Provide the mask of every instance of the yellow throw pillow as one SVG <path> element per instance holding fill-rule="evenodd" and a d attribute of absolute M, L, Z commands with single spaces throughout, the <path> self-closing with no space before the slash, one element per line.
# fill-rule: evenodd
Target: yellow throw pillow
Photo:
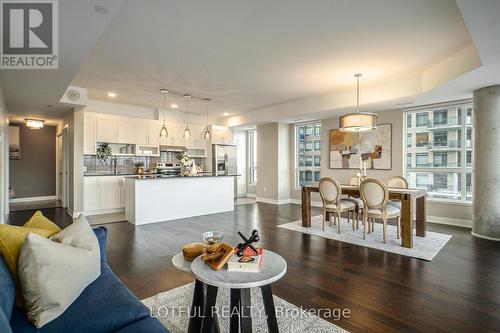
<path fill-rule="evenodd" d="M 42 211 L 37 211 L 23 226 L 23 227 L 27 227 L 39 229 L 50 230 L 55 232 L 53 233 L 58 233 L 61 229 L 54 223 L 44 216 L 41 212 Z"/>
<path fill-rule="evenodd" d="M 28 233 L 34 233 L 47 238 L 62 230 L 49 220 L 44 217 L 40 212 L 36 212 L 32 218 L 23 227 L 1 224 L 0 225 L 0 253 L 3 257 L 12 275 L 16 288 L 16 303 L 18 306 L 22 306 L 22 300 L 19 288 L 19 283 L 17 267 L 19 255 Z M 32 227 L 27 227 L 27 225 L 36 225 L 36 228 Z"/>

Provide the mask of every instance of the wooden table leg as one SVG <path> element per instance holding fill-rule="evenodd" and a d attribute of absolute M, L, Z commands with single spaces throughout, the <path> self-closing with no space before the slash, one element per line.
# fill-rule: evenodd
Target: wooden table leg
<path fill-rule="evenodd" d="M 204 301 L 204 284 L 198 280 L 196 280 L 195 283 L 192 303 L 190 311 L 190 318 L 188 328 L 189 333 L 196 333 L 200 332 L 202 324 L 202 318 L 201 314 Z"/>
<path fill-rule="evenodd" d="M 240 291 L 237 289 L 231 289 L 230 294 L 230 333 L 238 333 L 239 331 L 239 322 L 240 300 Z"/>
<path fill-rule="evenodd" d="M 426 235 L 426 200 L 425 195 L 421 197 L 416 199 L 416 235 L 421 237 L 425 237 Z"/>
<path fill-rule="evenodd" d="M 251 307 L 251 302 L 250 289 L 240 289 L 240 319 L 241 333 L 245 333 L 252 332 L 252 328 Z"/>
<path fill-rule="evenodd" d="M 403 247 L 409 248 L 413 248 L 413 228 L 412 205 L 412 199 L 411 195 L 404 194 L 401 203 L 401 243 Z"/>
<path fill-rule="evenodd" d="M 302 227 L 311 227 L 311 206 L 310 193 L 305 187 L 301 187 L 301 196 L 302 216 Z"/>
<path fill-rule="evenodd" d="M 207 284 L 205 302 L 204 306 L 203 315 L 202 332 L 212 332 L 212 330 L 216 330 L 219 326 L 214 324 L 214 320 L 217 320 L 216 314 L 213 309 L 215 305 L 216 301 L 218 288 L 214 286 L 208 285 Z"/>
<path fill-rule="evenodd" d="M 266 286 L 261 286 L 261 290 L 267 319 L 268 331 L 271 333 L 278 333 L 279 331 L 277 322 L 276 313 L 273 297 L 271 285 L 264 285 Z"/>

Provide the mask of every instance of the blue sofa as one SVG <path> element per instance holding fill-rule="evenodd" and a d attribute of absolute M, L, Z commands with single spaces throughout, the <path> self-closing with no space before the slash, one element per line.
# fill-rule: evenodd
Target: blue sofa
<path fill-rule="evenodd" d="M 60 317 L 38 329 L 28 321 L 24 311 L 14 307 L 15 292 L 14 285 L 11 275 L 2 257 L 0 256 L 0 333 L 34 332 L 67 333 L 72 332 L 91 333 L 101 333 L 118 332 L 122 333 L 139 332 L 169 333 L 158 320 L 150 316 L 150 312 L 122 283 L 111 270 L 107 263 L 106 252 L 106 240 L 107 230 L 103 227 L 93 229 L 100 244 L 101 256 L 101 276 L 87 287 L 78 298 Z"/>

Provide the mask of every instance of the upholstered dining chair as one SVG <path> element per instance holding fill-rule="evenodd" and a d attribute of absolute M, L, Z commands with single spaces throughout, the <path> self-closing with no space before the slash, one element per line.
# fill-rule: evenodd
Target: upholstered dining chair
<path fill-rule="evenodd" d="M 382 219 L 383 225 L 383 242 L 386 243 L 387 237 L 387 218 L 397 218 L 397 238 L 400 239 L 400 209 L 394 206 L 388 205 L 389 194 L 388 189 L 384 182 L 380 180 L 371 178 L 366 178 L 360 185 L 360 194 L 364 204 L 363 221 L 363 238 L 366 239 L 366 228 L 368 223 L 368 233 L 374 232 L 374 225 L 375 219 Z M 371 228 L 370 225 L 370 220 L 371 222 Z"/>
<path fill-rule="evenodd" d="M 322 231 L 324 231 L 325 222 L 327 213 L 334 213 L 334 224 L 337 224 L 337 229 L 339 234 L 341 232 L 340 219 L 341 213 L 346 212 L 353 212 L 355 209 L 355 205 L 352 201 L 341 199 L 341 188 L 339 182 L 329 177 L 322 177 L 319 182 L 318 186 L 320 195 L 323 203 Z M 354 221 L 353 224 L 354 227 Z"/>
<path fill-rule="evenodd" d="M 407 189 L 409 188 L 408 183 L 406 179 L 400 176 L 395 176 L 391 178 L 390 178 L 388 182 L 387 181 L 387 186 L 391 188 L 396 188 Z M 398 208 L 401 209 L 401 201 L 397 200 L 391 200 L 390 199 L 389 204 Z"/>
<path fill-rule="evenodd" d="M 348 196 L 348 197 L 344 199 L 347 200 L 352 201 L 355 205 L 355 210 L 353 214 L 354 215 L 352 219 L 353 225 L 353 231 L 354 229 L 354 220 L 356 220 L 356 229 L 359 229 L 359 222 L 360 216 L 364 207 L 364 206 L 363 202 L 361 198 L 357 197 Z M 349 181 L 349 185 L 355 186 L 359 186 L 359 178 L 356 176 L 352 176 Z"/>

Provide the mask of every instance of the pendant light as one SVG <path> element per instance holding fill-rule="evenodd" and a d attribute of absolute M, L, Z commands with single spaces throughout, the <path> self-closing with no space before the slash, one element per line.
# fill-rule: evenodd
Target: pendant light
<path fill-rule="evenodd" d="M 208 113 L 208 105 L 211 100 L 210 98 L 204 98 L 204 100 L 206 103 L 206 128 L 204 134 L 204 139 L 207 140 L 211 138 L 211 133 L 209 128 Z"/>
<path fill-rule="evenodd" d="M 186 139 L 191 137 L 191 132 L 189 128 L 189 101 L 191 97 L 191 95 L 189 94 L 185 94 L 184 96 L 186 99 L 186 127 L 183 134 L 183 137 L 186 138 Z"/>
<path fill-rule="evenodd" d="M 165 116 L 165 98 L 168 91 L 167 89 L 161 89 L 160 91 L 163 95 L 163 124 L 161 128 L 159 136 L 162 138 L 167 138 L 168 136 L 168 131 L 166 127 Z"/>
<path fill-rule="evenodd" d="M 377 128 L 377 115 L 374 113 L 364 112 L 360 112 L 359 107 L 359 81 L 362 74 L 358 73 L 353 76 L 357 78 L 356 103 L 356 113 L 352 113 L 341 116 L 339 120 L 339 127 L 340 131 L 345 132 L 364 132 L 373 130 Z"/>

